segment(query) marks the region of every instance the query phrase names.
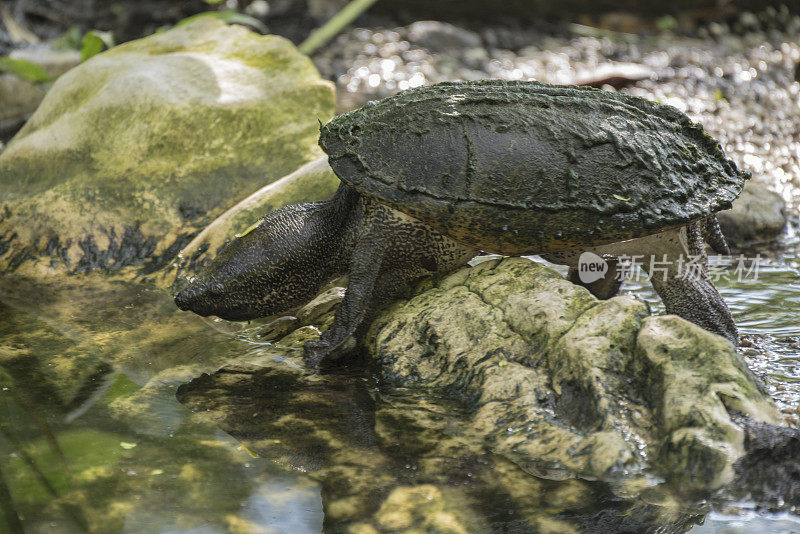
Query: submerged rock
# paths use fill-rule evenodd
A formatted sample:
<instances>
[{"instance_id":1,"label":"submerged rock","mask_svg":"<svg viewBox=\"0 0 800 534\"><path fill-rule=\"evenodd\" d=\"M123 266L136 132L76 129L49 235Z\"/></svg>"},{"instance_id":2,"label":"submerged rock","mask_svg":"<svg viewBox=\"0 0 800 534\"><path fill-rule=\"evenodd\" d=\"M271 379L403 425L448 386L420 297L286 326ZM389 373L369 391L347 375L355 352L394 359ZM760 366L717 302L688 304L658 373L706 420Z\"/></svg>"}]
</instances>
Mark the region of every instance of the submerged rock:
<instances>
[{"instance_id":1,"label":"submerged rock","mask_svg":"<svg viewBox=\"0 0 800 534\"><path fill-rule=\"evenodd\" d=\"M757 420L779 425L780 415L728 341L675 316L650 317L646 303L624 295L598 302L588 291L563 279L556 271L522 258L488 261L447 276L409 300L395 304L374 323L369 338L370 352L378 358L382 380L393 387L431 388L464 399L472 409L471 423L465 430L530 473L557 478L576 476L601 479L647 467L686 488L717 488L733 479L733 463L744 454L743 430L730 419L733 411Z\"/></svg>"},{"instance_id":2,"label":"submerged rock","mask_svg":"<svg viewBox=\"0 0 800 534\"><path fill-rule=\"evenodd\" d=\"M261 35L205 17L176 28L116 47L87 61L60 77L34 114L0 156L0 270L15 270L24 264L35 273L116 269L141 264L147 273L166 265L202 228L219 215L256 190L322 155L316 144L319 123L332 117L334 96L331 84L321 79L311 62L282 37Z\"/></svg>"}]
</instances>

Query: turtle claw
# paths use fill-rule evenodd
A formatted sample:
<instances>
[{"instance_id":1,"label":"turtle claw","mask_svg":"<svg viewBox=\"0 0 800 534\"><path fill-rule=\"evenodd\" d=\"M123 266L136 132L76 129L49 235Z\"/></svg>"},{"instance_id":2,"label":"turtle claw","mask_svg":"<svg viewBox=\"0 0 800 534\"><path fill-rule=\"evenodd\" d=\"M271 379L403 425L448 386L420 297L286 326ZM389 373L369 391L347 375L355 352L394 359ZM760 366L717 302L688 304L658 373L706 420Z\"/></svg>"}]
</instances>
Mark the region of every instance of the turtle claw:
<instances>
[{"instance_id":1,"label":"turtle claw","mask_svg":"<svg viewBox=\"0 0 800 534\"><path fill-rule=\"evenodd\" d=\"M344 339L340 341L332 341L324 338L325 334L320 339L309 341L304 344L304 362L309 369L318 370L326 364L339 359L346 354L354 349L356 344L355 340L352 336L348 336Z\"/></svg>"},{"instance_id":2,"label":"turtle claw","mask_svg":"<svg viewBox=\"0 0 800 534\"><path fill-rule=\"evenodd\" d=\"M332 350L329 342L320 339L306 342L303 346L304 351L303 358L306 367L312 370L317 371L319 368L320 364L328 358Z\"/></svg>"}]
</instances>

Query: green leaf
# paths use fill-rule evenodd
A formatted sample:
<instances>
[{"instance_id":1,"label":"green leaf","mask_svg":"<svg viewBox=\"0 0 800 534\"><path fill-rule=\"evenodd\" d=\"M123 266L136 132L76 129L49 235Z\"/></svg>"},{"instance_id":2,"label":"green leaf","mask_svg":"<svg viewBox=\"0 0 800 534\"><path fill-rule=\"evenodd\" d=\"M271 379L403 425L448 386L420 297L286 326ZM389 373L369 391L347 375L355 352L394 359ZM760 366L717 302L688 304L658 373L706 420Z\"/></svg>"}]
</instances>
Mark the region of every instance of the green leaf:
<instances>
[{"instance_id":1,"label":"green leaf","mask_svg":"<svg viewBox=\"0 0 800 534\"><path fill-rule=\"evenodd\" d=\"M678 23L676 19L671 15L666 15L655 20L655 24L658 29L663 32L666 31L671 31L677 28Z\"/></svg>"},{"instance_id":2,"label":"green leaf","mask_svg":"<svg viewBox=\"0 0 800 534\"><path fill-rule=\"evenodd\" d=\"M261 21L251 16L240 13L232 9L221 11L212 11L200 13L186 18L177 23L176 27L198 19L207 17L219 19L229 24L237 24L250 26L263 33L267 33L268 29Z\"/></svg>"},{"instance_id":3,"label":"green leaf","mask_svg":"<svg viewBox=\"0 0 800 534\"><path fill-rule=\"evenodd\" d=\"M630 198L626 198L616 194L612 194L613 197L619 200L624 201L629 201L632 199Z\"/></svg>"},{"instance_id":4,"label":"green leaf","mask_svg":"<svg viewBox=\"0 0 800 534\"><path fill-rule=\"evenodd\" d=\"M37 83L40 82L47 82L50 78L43 68L36 64L25 60L15 59L5 56L0 58L0 71L14 74L26 80Z\"/></svg>"},{"instance_id":5,"label":"green leaf","mask_svg":"<svg viewBox=\"0 0 800 534\"><path fill-rule=\"evenodd\" d=\"M93 30L91 30L84 35L81 47L81 60L82 62L103 51L104 48L110 48L114 46L113 38L110 32L104 32Z\"/></svg>"},{"instance_id":6,"label":"green leaf","mask_svg":"<svg viewBox=\"0 0 800 534\"><path fill-rule=\"evenodd\" d=\"M82 35L80 29L76 26L72 26L65 32L50 43L50 45L53 49L60 50L81 50Z\"/></svg>"}]
</instances>

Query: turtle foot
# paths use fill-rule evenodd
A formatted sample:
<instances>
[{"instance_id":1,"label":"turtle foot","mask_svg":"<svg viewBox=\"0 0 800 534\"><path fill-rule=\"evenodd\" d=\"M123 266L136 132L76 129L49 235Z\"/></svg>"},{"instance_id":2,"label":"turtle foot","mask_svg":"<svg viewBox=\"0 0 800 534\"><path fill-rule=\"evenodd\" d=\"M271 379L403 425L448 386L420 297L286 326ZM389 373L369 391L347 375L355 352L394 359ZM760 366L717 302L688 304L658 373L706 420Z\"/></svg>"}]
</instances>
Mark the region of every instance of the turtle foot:
<instances>
[{"instance_id":1,"label":"turtle foot","mask_svg":"<svg viewBox=\"0 0 800 534\"><path fill-rule=\"evenodd\" d=\"M320 339L306 342L303 347L304 351L303 359L307 368L316 372L323 368L328 364L340 359L341 357L350 352L355 348L356 343L354 338L350 336L338 342L325 339L324 333Z\"/></svg>"}]
</instances>

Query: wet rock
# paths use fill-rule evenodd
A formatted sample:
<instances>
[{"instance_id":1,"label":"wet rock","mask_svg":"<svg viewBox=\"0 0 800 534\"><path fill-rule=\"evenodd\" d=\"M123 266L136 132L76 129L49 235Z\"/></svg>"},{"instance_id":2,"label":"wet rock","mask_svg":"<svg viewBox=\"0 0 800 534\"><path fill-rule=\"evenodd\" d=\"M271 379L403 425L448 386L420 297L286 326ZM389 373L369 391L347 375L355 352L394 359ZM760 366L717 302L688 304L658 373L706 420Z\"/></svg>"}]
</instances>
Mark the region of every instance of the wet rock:
<instances>
[{"instance_id":1,"label":"wet rock","mask_svg":"<svg viewBox=\"0 0 800 534\"><path fill-rule=\"evenodd\" d=\"M739 498L749 498L775 506L789 505L795 507L800 505L800 432L797 428L777 427L738 417L737 422L746 430L745 445L747 454L734 465L736 480L733 486L739 489Z\"/></svg>"},{"instance_id":2,"label":"wet rock","mask_svg":"<svg viewBox=\"0 0 800 534\"><path fill-rule=\"evenodd\" d=\"M255 334L258 339L264 341L269 341L283 337L297 328L298 324L297 318L293 316L283 316L268 322L268 323L261 327L259 327Z\"/></svg>"},{"instance_id":3,"label":"wet rock","mask_svg":"<svg viewBox=\"0 0 800 534\"><path fill-rule=\"evenodd\" d=\"M228 26L217 20L204 18L101 53L60 77L30 120L0 154L0 172L5 178L0 189L0 235L2 240L0 270L24 268L34 274L118 269L135 265L150 273L168 264L191 239L212 220L255 191L323 154L316 145L319 121L328 121L333 111L333 88L319 77L311 62L283 38L258 35L240 26Z\"/></svg>"},{"instance_id":4,"label":"wet rock","mask_svg":"<svg viewBox=\"0 0 800 534\"><path fill-rule=\"evenodd\" d=\"M341 302L344 297L345 291L345 287L334 287L317 296L316 298L301 308L297 313L297 317L303 324L308 325L313 323L325 314L329 312Z\"/></svg>"},{"instance_id":5,"label":"wet rock","mask_svg":"<svg viewBox=\"0 0 800 534\"><path fill-rule=\"evenodd\" d=\"M474 48L482 45L482 39L478 34L451 24L435 21L418 21L408 26L408 40L413 44L425 48L431 52L436 53L452 50L458 50L464 48Z\"/></svg>"},{"instance_id":6,"label":"wet rock","mask_svg":"<svg viewBox=\"0 0 800 534\"><path fill-rule=\"evenodd\" d=\"M472 411L471 422L463 432L481 437L490 447L530 473L555 478L575 476L604 478L621 469L638 469L647 466L687 489L717 488L733 479L732 464L744 454L742 429L730 419L732 410L772 424L781 421L778 412L728 341L675 316L650 317L645 303L624 295L599 302L583 288L565 281L557 272L524 258L488 261L446 276L409 300L395 304L374 323L368 338L369 349L379 361L382 381L394 387L412 387L444 391L466 401Z\"/></svg>"},{"instance_id":7,"label":"wet rock","mask_svg":"<svg viewBox=\"0 0 800 534\"><path fill-rule=\"evenodd\" d=\"M745 245L751 243L759 243L768 242L777 238L782 232L787 223L786 205L782 197L777 193L771 191L766 183L757 181L751 181L746 183L741 195L733 204L733 208L719 213L718 218L724 234L729 242L735 246Z\"/></svg>"}]
</instances>

